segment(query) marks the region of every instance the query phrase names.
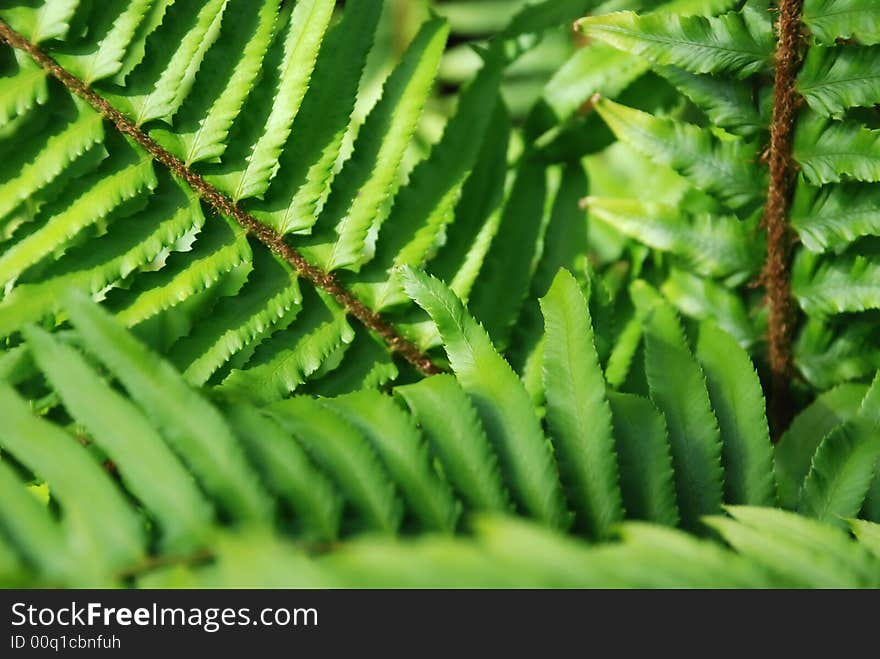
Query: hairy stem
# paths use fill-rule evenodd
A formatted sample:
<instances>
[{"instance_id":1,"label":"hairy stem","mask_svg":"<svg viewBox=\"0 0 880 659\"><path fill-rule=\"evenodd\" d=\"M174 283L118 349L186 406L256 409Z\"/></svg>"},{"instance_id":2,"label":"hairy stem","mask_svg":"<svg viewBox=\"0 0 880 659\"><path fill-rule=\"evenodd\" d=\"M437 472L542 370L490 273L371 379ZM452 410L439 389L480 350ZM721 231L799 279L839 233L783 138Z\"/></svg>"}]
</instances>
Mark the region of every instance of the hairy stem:
<instances>
[{"instance_id":1,"label":"hairy stem","mask_svg":"<svg viewBox=\"0 0 880 659\"><path fill-rule=\"evenodd\" d=\"M796 78L802 62L801 49L801 22L802 0L779 0L778 7L779 15L777 24L778 42L775 57L774 101L769 154L770 183L763 222L767 232L767 256L762 277L766 292L769 311L768 343L772 384L769 415L774 435L777 439L787 427L792 417L790 382L793 371L792 340L796 309L792 298L790 265L792 244L792 235L788 217L796 174L796 165L792 157L795 120L802 100L796 90Z\"/></svg>"},{"instance_id":2,"label":"hairy stem","mask_svg":"<svg viewBox=\"0 0 880 659\"><path fill-rule=\"evenodd\" d=\"M64 69L47 54L0 19L0 39L12 47L24 51L49 74L58 80L70 91L84 100L122 133L134 140L154 158L187 184L208 204L217 212L235 219L246 231L293 267L297 274L333 296L350 314L382 338L393 352L397 353L426 375L436 374L442 370L414 344L403 337L396 328L379 314L370 309L345 288L335 275L320 268L306 260L300 252L287 243L283 235L264 225L201 176L190 169L179 159L162 147L85 83Z\"/></svg>"}]
</instances>

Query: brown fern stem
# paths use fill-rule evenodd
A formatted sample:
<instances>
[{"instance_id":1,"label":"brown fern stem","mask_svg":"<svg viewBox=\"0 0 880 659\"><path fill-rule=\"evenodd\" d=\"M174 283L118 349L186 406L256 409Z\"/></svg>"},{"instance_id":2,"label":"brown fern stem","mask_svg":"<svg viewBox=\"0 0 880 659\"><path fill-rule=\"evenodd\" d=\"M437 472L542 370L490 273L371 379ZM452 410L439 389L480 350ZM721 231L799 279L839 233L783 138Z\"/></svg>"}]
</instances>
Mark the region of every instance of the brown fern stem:
<instances>
[{"instance_id":1,"label":"brown fern stem","mask_svg":"<svg viewBox=\"0 0 880 659\"><path fill-rule=\"evenodd\" d=\"M795 306L792 298L790 265L793 240L789 220L790 205L797 171L793 156L793 140L795 121L802 99L796 90L796 78L802 62L801 47L801 22L802 0L779 0L777 25L778 41L775 57L774 103L770 137L769 165L770 183L763 222L767 232L767 256L762 275L769 309L769 327L768 334L771 387L769 416L774 436L777 440L789 424L793 415L790 382L793 371L792 340L795 317Z\"/></svg>"},{"instance_id":2,"label":"brown fern stem","mask_svg":"<svg viewBox=\"0 0 880 659\"><path fill-rule=\"evenodd\" d=\"M287 243L283 235L272 230L240 207L230 198L189 168L178 158L166 150L86 84L64 69L47 54L0 19L0 39L12 47L25 52L50 75L59 81L70 91L84 100L122 133L128 136L191 188L218 213L233 218L251 235L292 266L298 274L336 299L348 313L382 338L393 352L397 353L426 375L432 375L443 371L418 346L403 337L394 325L364 304L345 288L335 275L312 264L297 250Z\"/></svg>"}]
</instances>

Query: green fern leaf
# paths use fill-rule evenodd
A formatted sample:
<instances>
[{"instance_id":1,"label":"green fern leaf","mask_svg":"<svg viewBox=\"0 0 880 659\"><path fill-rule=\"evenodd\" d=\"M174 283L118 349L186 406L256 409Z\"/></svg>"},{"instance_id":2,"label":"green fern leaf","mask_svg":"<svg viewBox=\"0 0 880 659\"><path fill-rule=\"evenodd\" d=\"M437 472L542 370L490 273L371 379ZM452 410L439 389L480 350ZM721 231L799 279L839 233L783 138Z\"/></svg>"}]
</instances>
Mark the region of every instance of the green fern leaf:
<instances>
[{"instance_id":1,"label":"green fern leaf","mask_svg":"<svg viewBox=\"0 0 880 659\"><path fill-rule=\"evenodd\" d=\"M774 454L779 503L784 507L791 509L796 508L802 486L809 472L812 461L817 449L822 442L833 430L854 417L867 391L867 386L855 384L845 384L824 393L796 417L775 448Z\"/></svg>"},{"instance_id":2,"label":"green fern leaf","mask_svg":"<svg viewBox=\"0 0 880 659\"><path fill-rule=\"evenodd\" d=\"M404 152L415 128L432 85L448 34L448 26L438 18L425 24L386 83L381 100L373 109L358 134L352 157L343 166L315 228L316 238L303 247L304 253L327 270L335 270L343 267L355 269L374 255L375 245L371 232L376 234L389 214L391 205L400 184L399 170Z\"/></svg>"},{"instance_id":3,"label":"green fern leaf","mask_svg":"<svg viewBox=\"0 0 880 659\"><path fill-rule=\"evenodd\" d=\"M644 57L658 64L669 64L678 66L693 73L733 74L741 78L770 69L774 43L771 23L766 13L747 10L743 14L728 13L716 18L707 18L700 16L685 16L672 12L660 12L640 16L632 12L620 12L581 19L576 25L587 36L601 39L615 47L639 57Z\"/></svg>"},{"instance_id":4,"label":"green fern leaf","mask_svg":"<svg viewBox=\"0 0 880 659\"><path fill-rule=\"evenodd\" d=\"M317 59L313 75L314 81L333 80L333 84L313 84L307 92L279 161L279 167L263 200L250 200L247 206L259 220L284 234L310 230L329 194L334 171L357 98L358 84L365 66L383 4L370 0L346 2L342 19L328 31Z\"/></svg>"},{"instance_id":5,"label":"green fern leaf","mask_svg":"<svg viewBox=\"0 0 880 659\"><path fill-rule=\"evenodd\" d=\"M822 441L815 454L800 496L799 511L831 524L843 524L843 519L857 515L861 508L876 472L876 467L880 459L880 417L873 408L877 403L880 380L879 375L866 396L859 413L852 421L845 423L834 430Z\"/></svg>"},{"instance_id":6,"label":"green fern leaf","mask_svg":"<svg viewBox=\"0 0 880 659\"><path fill-rule=\"evenodd\" d=\"M880 188L875 185L857 184L829 185L820 189L801 183L797 187L791 213L791 223L806 248L814 252L822 252L853 242L863 236L880 235Z\"/></svg>"},{"instance_id":7,"label":"green fern leaf","mask_svg":"<svg viewBox=\"0 0 880 659\"><path fill-rule=\"evenodd\" d=\"M258 522L267 520L271 514L271 500L263 490L225 422L215 408L189 387L169 363L160 360L129 334L105 312L79 294L70 293L64 307L78 333L85 341L90 352L114 374L158 426L164 438L185 462L205 488L226 510L242 520Z\"/></svg>"},{"instance_id":8,"label":"green fern leaf","mask_svg":"<svg viewBox=\"0 0 880 659\"><path fill-rule=\"evenodd\" d=\"M182 159L187 166L206 160L215 160L224 154L230 129L259 73L263 57L269 46L278 10L278 0L272 0L256 5L245 0L231 0L224 13L218 44L224 45L209 50L204 60L202 74L196 78L196 83L174 118L174 129L155 128L150 135Z\"/></svg>"},{"instance_id":9,"label":"green fern leaf","mask_svg":"<svg viewBox=\"0 0 880 659\"><path fill-rule=\"evenodd\" d=\"M125 567L142 559L145 553L145 534L141 521L128 504L109 476L87 450L64 431L32 414L28 404L8 385L0 383L0 407L4 420L4 429L0 439L0 445L20 462L51 484L53 497L67 514L72 540L87 548L86 552L93 554L92 562L112 569Z\"/></svg>"},{"instance_id":10,"label":"green fern leaf","mask_svg":"<svg viewBox=\"0 0 880 659\"><path fill-rule=\"evenodd\" d=\"M85 229L106 217L117 207L148 189L153 189L157 183L151 159L146 155L135 152L131 147L123 146L122 150L114 151L98 172L72 189L68 189L64 195L44 211L45 222L3 253L0 257L0 282L7 282L17 277L28 268L67 243Z\"/></svg>"},{"instance_id":11,"label":"green fern leaf","mask_svg":"<svg viewBox=\"0 0 880 659\"><path fill-rule=\"evenodd\" d=\"M652 400L666 417L675 473L677 493L683 525L692 530L699 528L701 516L719 511L722 499L722 442L717 420L712 411L706 380L701 369L689 351L681 325L673 310L649 285L639 281L633 285L631 291L634 301L644 318L646 372Z\"/></svg>"},{"instance_id":12,"label":"green fern leaf","mask_svg":"<svg viewBox=\"0 0 880 659\"><path fill-rule=\"evenodd\" d=\"M527 392L513 370L495 350L486 332L465 310L459 299L439 281L406 267L402 275L407 294L430 315L439 328L453 371L462 387L472 399L488 435L499 455L504 473L518 502L526 512L551 526L564 528L569 522L560 486L554 474L555 464L546 439L533 409Z\"/></svg>"},{"instance_id":13,"label":"green fern leaf","mask_svg":"<svg viewBox=\"0 0 880 659\"><path fill-rule=\"evenodd\" d=\"M605 384L595 347L589 308L574 277L567 270L560 270L547 294L540 302L545 321L545 343L543 353L543 377L547 408L546 416L563 483L576 510L580 522L595 537L607 537L612 526L622 519L623 513L612 429L611 413L605 394Z\"/></svg>"},{"instance_id":14,"label":"green fern leaf","mask_svg":"<svg viewBox=\"0 0 880 659\"><path fill-rule=\"evenodd\" d=\"M661 119L640 111L623 106L603 98L596 105L596 109L618 138L658 163L672 167L699 188L714 195L736 209L757 202L765 193L765 176L755 174L755 164L758 159L758 150L755 144L734 137L721 141L708 132L695 126L670 119Z\"/></svg>"},{"instance_id":15,"label":"green fern leaf","mask_svg":"<svg viewBox=\"0 0 880 659\"><path fill-rule=\"evenodd\" d=\"M86 560L78 561L76 548L69 545L61 527L53 518L48 507L42 504L29 492L20 478L5 461L0 460L0 488L4 504L0 510L0 527L29 562L38 566L50 578L65 579L73 577L79 572L84 582L98 576L87 572L93 562Z\"/></svg>"},{"instance_id":16,"label":"green fern leaf","mask_svg":"<svg viewBox=\"0 0 880 659\"><path fill-rule=\"evenodd\" d=\"M16 70L12 73L5 72L8 65L4 65L4 74L0 79L0 126L4 125L13 119L24 115L36 105L42 105L46 103L49 97L48 81L45 71L20 51L14 51L13 56L14 64L10 63ZM0 55L3 59L4 61L6 56Z\"/></svg>"},{"instance_id":17,"label":"green fern leaf","mask_svg":"<svg viewBox=\"0 0 880 659\"><path fill-rule=\"evenodd\" d=\"M800 273L796 268L792 284L794 294L802 308L809 314L824 314L828 315L847 312L854 312L880 308L880 265L869 256L855 254L822 260L815 271L808 275Z\"/></svg>"},{"instance_id":18,"label":"green fern leaf","mask_svg":"<svg viewBox=\"0 0 880 659\"><path fill-rule=\"evenodd\" d=\"M504 512L510 509L509 498L500 475L497 459L472 404L453 376L438 375L414 384L396 387L393 391L405 400L428 440L433 454L439 459L446 477L471 509ZM455 414L448 414L451 409L457 410Z\"/></svg>"},{"instance_id":19,"label":"green fern leaf","mask_svg":"<svg viewBox=\"0 0 880 659\"><path fill-rule=\"evenodd\" d=\"M702 323L695 355L706 376L710 399L721 430L725 501L732 504L767 506L775 504L775 486L773 478L773 457L760 380L750 358L731 336L709 323Z\"/></svg>"},{"instance_id":20,"label":"green fern leaf","mask_svg":"<svg viewBox=\"0 0 880 659\"><path fill-rule=\"evenodd\" d=\"M333 399L326 399L321 402L345 418L367 438L404 496L408 507L419 521L419 525L427 530L450 532L454 530L460 510L460 504L456 501L448 484L440 480L430 464L427 448L411 417L403 412L391 398L374 390L364 390Z\"/></svg>"},{"instance_id":21,"label":"green fern leaf","mask_svg":"<svg viewBox=\"0 0 880 659\"><path fill-rule=\"evenodd\" d=\"M679 519L669 442L664 417L649 400L630 394L611 392L608 396L613 418L615 442L620 474L620 482L627 518L638 519L669 526L677 526Z\"/></svg>"},{"instance_id":22,"label":"green fern leaf","mask_svg":"<svg viewBox=\"0 0 880 659\"><path fill-rule=\"evenodd\" d=\"M142 63L131 73L126 89L119 93L108 93L109 97L139 126L156 119L170 120L180 107L192 87L206 53L218 38L223 14L229 0L209 0L205 2L194 0L179 0L169 8L166 18L146 45L146 55Z\"/></svg>"},{"instance_id":23,"label":"green fern leaf","mask_svg":"<svg viewBox=\"0 0 880 659\"><path fill-rule=\"evenodd\" d=\"M880 560L880 524L869 522L862 520L849 520L849 524L853 532L860 542L862 544Z\"/></svg>"},{"instance_id":24,"label":"green fern leaf","mask_svg":"<svg viewBox=\"0 0 880 659\"><path fill-rule=\"evenodd\" d=\"M797 515L776 509L733 506L727 509L734 519L715 517L707 519L707 523L741 554L762 564L788 582L789 587L830 588L876 587L880 580L880 566L866 550L850 540L842 530Z\"/></svg>"},{"instance_id":25,"label":"green fern leaf","mask_svg":"<svg viewBox=\"0 0 880 659\"><path fill-rule=\"evenodd\" d=\"M334 486L327 477L314 466L302 447L274 420L253 407L237 403L229 408L226 415L236 434L244 443L247 452L265 476L267 486L292 508L306 536L316 540L331 541L337 539L341 520L342 502Z\"/></svg>"},{"instance_id":26,"label":"green fern leaf","mask_svg":"<svg viewBox=\"0 0 880 659\"><path fill-rule=\"evenodd\" d=\"M880 8L871 0L804 0L803 20L817 39L821 42L828 45L834 44L838 39L853 39L865 45L880 44Z\"/></svg>"},{"instance_id":27,"label":"green fern leaf","mask_svg":"<svg viewBox=\"0 0 880 659\"><path fill-rule=\"evenodd\" d=\"M728 275L753 273L760 268L759 256L760 250L756 249L754 236L747 225L734 217L704 214L693 216L671 206L629 199L588 197L584 201L592 216L621 232L655 249L670 252L682 257L687 265L699 273L711 277L723 277Z\"/></svg>"},{"instance_id":28,"label":"green fern leaf","mask_svg":"<svg viewBox=\"0 0 880 659\"><path fill-rule=\"evenodd\" d=\"M851 180L870 182L880 182L880 130L872 130L852 121L832 122L813 115L799 123L795 139L794 156L802 168L806 180L815 186Z\"/></svg>"},{"instance_id":29,"label":"green fern leaf","mask_svg":"<svg viewBox=\"0 0 880 659\"><path fill-rule=\"evenodd\" d=\"M346 499L358 512L362 522L367 528L393 534L399 527L402 511L401 503L397 496L394 484L365 437L341 416L318 401L310 398L298 397L272 404L267 410L287 431L293 434L311 456L331 476Z\"/></svg>"},{"instance_id":30,"label":"green fern leaf","mask_svg":"<svg viewBox=\"0 0 880 659\"><path fill-rule=\"evenodd\" d=\"M379 234L374 261L361 273L365 281L388 279L377 284L359 284L352 287L353 291L372 308L379 311L408 301L394 269L403 265L422 266L444 231L445 226L453 220L454 207L460 196L462 187L476 161L492 112L501 79L503 61L499 52L493 51L486 55L486 62L475 80L460 96L456 113L446 126L443 136L427 158L416 166L407 185L400 191L386 223L387 229Z\"/></svg>"},{"instance_id":31,"label":"green fern leaf","mask_svg":"<svg viewBox=\"0 0 880 659\"><path fill-rule=\"evenodd\" d=\"M816 46L809 50L802 69L798 77L797 89L804 97L812 109L822 115L840 118L848 110L855 107L872 107L880 102L880 48L843 47L833 48L824 48Z\"/></svg>"},{"instance_id":32,"label":"green fern leaf","mask_svg":"<svg viewBox=\"0 0 880 659\"><path fill-rule=\"evenodd\" d=\"M49 136L38 135L41 147L30 162L14 162L15 170L7 172L5 167L1 170L0 187L0 219L4 218L17 206L48 185L69 165L94 145L102 141L104 134L101 116L80 102L76 102L72 120L62 125L61 130L53 129ZM22 144L23 153L28 153L28 148Z\"/></svg>"},{"instance_id":33,"label":"green fern leaf","mask_svg":"<svg viewBox=\"0 0 880 659\"><path fill-rule=\"evenodd\" d=\"M163 545L166 550L180 553L198 549L213 521L213 510L185 469L139 410L104 383L79 354L44 331L35 327L25 330L25 336L37 363L49 380L70 414L88 430L92 439L114 463L127 490L141 501L163 531ZM156 479L157 473L162 475L161 483Z\"/></svg>"}]
</instances>

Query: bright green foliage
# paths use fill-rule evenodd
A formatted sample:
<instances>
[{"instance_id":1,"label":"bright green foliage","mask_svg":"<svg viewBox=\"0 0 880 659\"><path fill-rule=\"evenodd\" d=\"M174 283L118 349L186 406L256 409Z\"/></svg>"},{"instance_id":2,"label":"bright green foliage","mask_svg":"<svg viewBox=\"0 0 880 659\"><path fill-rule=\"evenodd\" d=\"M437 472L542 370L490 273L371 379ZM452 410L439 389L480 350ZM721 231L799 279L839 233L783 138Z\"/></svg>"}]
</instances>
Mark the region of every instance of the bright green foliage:
<instances>
[{"instance_id":1,"label":"bright green foliage","mask_svg":"<svg viewBox=\"0 0 880 659\"><path fill-rule=\"evenodd\" d=\"M561 270L541 304L546 326L543 356L543 376L547 407L547 419L563 482L568 489L580 522L594 535L600 537L607 535L612 527L623 515L614 448L611 411L605 396L605 384L596 353L588 305L571 273Z\"/></svg>"},{"instance_id":2,"label":"bright green foliage","mask_svg":"<svg viewBox=\"0 0 880 659\"><path fill-rule=\"evenodd\" d=\"M688 527L695 528L701 516L716 511L721 501L722 474L721 463L722 443L717 421L712 411L705 378L700 367L690 354L678 319L671 308L645 283L637 283L633 291L634 300L644 318L646 375L652 399L666 418L683 523Z\"/></svg>"},{"instance_id":3,"label":"bright green foliage","mask_svg":"<svg viewBox=\"0 0 880 659\"><path fill-rule=\"evenodd\" d=\"M498 452L506 478L511 482L513 494L524 510L552 526L563 527L569 523L559 485L554 476L555 464L546 439L525 389L511 368L495 350L485 330L466 314L459 299L437 280L411 270L405 270L402 275L407 293L430 314L439 329L452 368L459 382L472 400L490 439Z\"/></svg>"},{"instance_id":4,"label":"bright green foliage","mask_svg":"<svg viewBox=\"0 0 880 659\"><path fill-rule=\"evenodd\" d=\"M719 17L682 16L674 12L663 12L639 16L632 12L621 12L583 19L576 24L587 36L600 38L615 47L649 59L655 63L675 65L693 73L733 74L743 78L755 73L768 71L772 59L773 45L772 27L767 14L748 9L742 14L730 12Z\"/></svg>"},{"instance_id":5,"label":"bright green foliage","mask_svg":"<svg viewBox=\"0 0 880 659\"><path fill-rule=\"evenodd\" d=\"M803 50L792 179L793 289L799 308L792 387L800 413L775 447L770 441L764 396L766 312L760 284L776 15L767 0L555 0L503 3L193 0L0 0L0 17L181 162L151 154L68 89L20 49L0 50L0 586L114 586L879 587L880 451L877 347L878 122L876 10L863 0L805 0ZM441 375L423 377L391 348L419 349ZM218 191L264 227L223 216ZM282 239L310 264L299 272L278 253Z\"/></svg>"}]
</instances>

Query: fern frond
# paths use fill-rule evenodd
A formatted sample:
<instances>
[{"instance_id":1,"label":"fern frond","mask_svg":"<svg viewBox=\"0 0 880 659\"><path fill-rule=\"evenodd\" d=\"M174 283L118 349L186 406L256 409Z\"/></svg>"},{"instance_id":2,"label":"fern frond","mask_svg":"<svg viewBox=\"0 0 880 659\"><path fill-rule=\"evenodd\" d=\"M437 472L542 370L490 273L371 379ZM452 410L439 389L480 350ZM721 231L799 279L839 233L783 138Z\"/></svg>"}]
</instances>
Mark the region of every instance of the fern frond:
<instances>
[{"instance_id":1,"label":"fern frond","mask_svg":"<svg viewBox=\"0 0 880 659\"><path fill-rule=\"evenodd\" d=\"M432 451L441 462L444 474L465 500L469 508L486 511L505 512L510 508L509 498L499 472L497 457L490 444L472 403L453 377L448 375L438 375L415 384L395 387L394 393L405 400L428 440ZM454 408L457 414L449 415L447 411Z\"/></svg>"},{"instance_id":2,"label":"fern frond","mask_svg":"<svg viewBox=\"0 0 880 659\"><path fill-rule=\"evenodd\" d=\"M678 498L683 524L690 529L698 528L700 516L718 511L722 500L722 440L717 420L713 413L703 372L690 353L679 321L671 307L645 282L636 282L631 289L634 301L644 320L646 373L652 400L666 418L675 473Z\"/></svg>"},{"instance_id":3,"label":"fern frond","mask_svg":"<svg viewBox=\"0 0 880 659\"><path fill-rule=\"evenodd\" d=\"M813 273L806 275L796 271L793 283L793 292L802 308L810 314L833 314L847 312L854 312L880 308L880 265L869 256L855 254L823 259Z\"/></svg>"},{"instance_id":4,"label":"fern frond","mask_svg":"<svg viewBox=\"0 0 880 659\"><path fill-rule=\"evenodd\" d=\"M612 410L616 451L618 459L623 502L628 518L638 519L669 526L678 526L679 516L667 430L664 417L650 401L635 395L610 392L608 398Z\"/></svg>"},{"instance_id":5,"label":"fern frond","mask_svg":"<svg viewBox=\"0 0 880 659\"><path fill-rule=\"evenodd\" d=\"M742 78L770 69L774 44L772 26L766 13L746 9L742 14L733 12L718 17L684 16L674 12L661 12L639 15L626 11L581 19L576 25L586 36L599 38L617 48L659 64L669 64L678 66L693 73L732 74Z\"/></svg>"},{"instance_id":6,"label":"fern frond","mask_svg":"<svg viewBox=\"0 0 880 659\"><path fill-rule=\"evenodd\" d=\"M775 509L732 506L727 509L734 519L715 517L707 519L707 523L741 554L763 565L793 586L814 588L875 587L880 577L877 561L860 545L851 541L843 531L794 514Z\"/></svg>"},{"instance_id":7,"label":"fern frond","mask_svg":"<svg viewBox=\"0 0 880 659\"><path fill-rule=\"evenodd\" d=\"M327 471L345 497L348 503L356 509L363 524L368 528L387 533L393 533L398 529L402 514L402 505L397 496L394 482L380 462L374 450L361 432L340 415L314 399L297 397L272 404L267 410L287 431L293 434L315 461Z\"/></svg>"},{"instance_id":8,"label":"fern frond","mask_svg":"<svg viewBox=\"0 0 880 659\"><path fill-rule=\"evenodd\" d=\"M803 19L815 37L822 43L829 45L833 44L839 39L853 39L865 45L880 44L880 8L870 0L805 0Z\"/></svg>"},{"instance_id":9,"label":"fern frond","mask_svg":"<svg viewBox=\"0 0 880 659\"><path fill-rule=\"evenodd\" d=\"M169 363L155 359L155 355L123 330L106 312L93 305L80 294L69 294L65 309L78 333L86 340L96 358L108 368L140 403L148 415L158 426L164 438L195 474L202 484L222 505L224 509L242 519L257 522L270 518L272 505L221 415L204 399L187 385Z\"/></svg>"},{"instance_id":10,"label":"fern frond","mask_svg":"<svg viewBox=\"0 0 880 659\"><path fill-rule=\"evenodd\" d=\"M832 122L814 116L801 121L795 138L794 157L800 165L807 180L815 186L848 181L880 182L880 130L872 130L852 121Z\"/></svg>"},{"instance_id":11,"label":"fern frond","mask_svg":"<svg viewBox=\"0 0 880 659\"><path fill-rule=\"evenodd\" d=\"M786 508L793 509L797 506L802 486L810 470L814 454L824 439L834 430L854 417L867 391L867 386L858 384L843 384L822 394L796 417L774 450L775 473L780 505Z\"/></svg>"},{"instance_id":12,"label":"fern frond","mask_svg":"<svg viewBox=\"0 0 880 659\"><path fill-rule=\"evenodd\" d=\"M695 354L705 374L711 403L721 431L725 501L731 504L766 506L775 505L775 484L773 478L773 458L762 390L758 376L749 357L731 336L710 323L702 323Z\"/></svg>"},{"instance_id":13,"label":"fern frond","mask_svg":"<svg viewBox=\"0 0 880 659\"><path fill-rule=\"evenodd\" d=\"M390 202L400 185L399 170L404 152L420 115L438 67L449 29L443 21L435 20L425 24L411 45L398 67L385 84L382 98L359 131L352 158L345 163L315 227L316 236L302 251L330 272L343 267L356 268L373 255L374 247L369 237L371 232L378 232L390 211Z\"/></svg>"},{"instance_id":14,"label":"fern frond","mask_svg":"<svg viewBox=\"0 0 880 659\"><path fill-rule=\"evenodd\" d=\"M880 48L845 47L827 48L817 46L810 49L798 78L797 88L813 110L823 115L839 118L849 109L857 107L872 107L880 102L880 72Z\"/></svg>"},{"instance_id":15,"label":"fern frond","mask_svg":"<svg viewBox=\"0 0 880 659\"><path fill-rule=\"evenodd\" d=\"M876 185L855 184L829 185L818 189L802 183L797 186L792 209L791 223L806 248L814 252L822 252L848 244L864 236L880 235L880 190Z\"/></svg>"},{"instance_id":16,"label":"fern frond","mask_svg":"<svg viewBox=\"0 0 880 659\"><path fill-rule=\"evenodd\" d=\"M755 163L758 158L757 146L740 138L731 137L722 141L703 129L671 119L661 119L644 112L615 103L607 99L601 99L596 104L596 109L618 138L658 163L670 166L688 179L697 187L714 195L736 209L752 204L762 198L765 180L764 175L755 176Z\"/></svg>"},{"instance_id":17,"label":"fern frond","mask_svg":"<svg viewBox=\"0 0 880 659\"><path fill-rule=\"evenodd\" d=\"M551 526L564 527L569 523L561 489L554 475L555 469L554 459L524 387L508 364L496 353L487 333L465 310L459 299L438 280L410 269L404 269L402 276L407 293L430 315L439 328L450 363L460 384L472 399L488 435L500 457L502 468L516 498L525 511Z\"/></svg>"},{"instance_id":18,"label":"fern frond","mask_svg":"<svg viewBox=\"0 0 880 659\"><path fill-rule=\"evenodd\" d=\"M208 530L213 523L213 509L193 481L184 467L138 409L134 405L112 390L76 351L39 328L33 327L25 330L25 336L35 360L54 388L69 413L88 430L90 436L115 465L125 486L144 506L162 530L163 546L166 551L183 553L195 551L206 538ZM157 481L156 474L162 474L162 482Z\"/></svg>"}]
</instances>

